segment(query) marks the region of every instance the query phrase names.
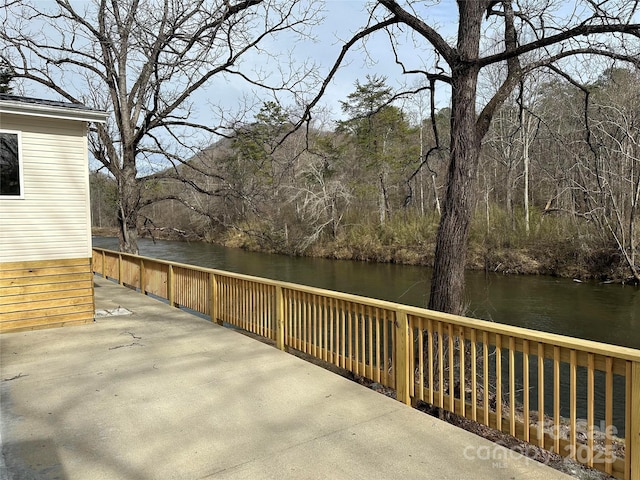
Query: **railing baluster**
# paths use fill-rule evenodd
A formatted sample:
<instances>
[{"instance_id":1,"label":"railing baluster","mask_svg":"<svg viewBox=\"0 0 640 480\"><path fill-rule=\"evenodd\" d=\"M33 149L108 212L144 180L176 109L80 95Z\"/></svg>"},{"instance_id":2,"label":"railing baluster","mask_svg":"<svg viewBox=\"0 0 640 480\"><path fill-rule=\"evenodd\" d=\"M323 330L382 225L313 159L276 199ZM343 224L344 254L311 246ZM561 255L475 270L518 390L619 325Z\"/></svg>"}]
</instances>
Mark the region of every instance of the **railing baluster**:
<instances>
[{"instance_id":1,"label":"railing baluster","mask_svg":"<svg viewBox=\"0 0 640 480\"><path fill-rule=\"evenodd\" d=\"M145 271L144 260L141 256L139 265L140 275L140 291L141 293L146 295L146 280Z\"/></svg>"},{"instance_id":2,"label":"railing baluster","mask_svg":"<svg viewBox=\"0 0 640 480\"><path fill-rule=\"evenodd\" d=\"M475 329L472 329L471 332L470 344L471 350L471 386L472 396L471 401L472 413L471 417L473 421L477 421L477 334Z\"/></svg>"},{"instance_id":3,"label":"railing baluster","mask_svg":"<svg viewBox=\"0 0 640 480\"><path fill-rule=\"evenodd\" d=\"M301 323L300 291L294 290L293 294L293 298L295 315L295 319L293 323L294 328L293 331L293 346L295 349L300 350L300 343L301 329L300 331Z\"/></svg>"},{"instance_id":4,"label":"railing baluster","mask_svg":"<svg viewBox=\"0 0 640 480\"><path fill-rule=\"evenodd\" d=\"M433 405L434 402L434 367L435 363L434 354L433 324L432 319L428 319L427 323L428 337L428 360L429 382L429 393L428 402Z\"/></svg>"},{"instance_id":5,"label":"railing baluster","mask_svg":"<svg viewBox=\"0 0 640 480\"><path fill-rule=\"evenodd\" d=\"M334 304L334 299L329 297L329 316L330 320L329 329L329 339L330 361L337 366L338 364L338 360L336 338L336 333L337 328L336 319L336 307Z\"/></svg>"},{"instance_id":6,"label":"railing baluster","mask_svg":"<svg viewBox=\"0 0 640 480\"><path fill-rule=\"evenodd\" d=\"M576 351L572 349L570 352L570 421L569 430L570 452L570 458L575 459L577 447L576 442L576 432L577 410L577 374L576 355Z\"/></svg>"},{"instance_id":7,"label":"railing baluster","mask_svg":"<svg viewBox=\"0 0 640 480\"><path fill-rule=\"evenodd\" d=\"M354 351L353 353L354 341L357 346L357 342L354 338L354 321L353 306L350 301L346 304L347 312L347 323L348 331L346 336L347 340L347 344L348 350L347 354L348 358L347 368L352 371L356 371L353 364Z\"/></svg>"},{"instance_id":8,"label":"railing baluster","mask_svg":"<svg viewBox=\"0 0 640 480\"><path fill-rule=\"evenodd\" d=\"M358 319L359 319L357 308L357 306L350 302L349 308L350 316L351 314L350 320L351 332L348 338L349 344L352 348L351 354L350 356L352 364L352 371L357 374L359 374L359 327Z\"/></svg>"},{"instance_id":9,"label":"railing baluster","mask_svg":"<svg viewBox=\"0 0 640 480\"><path fill-rule=\"evenodd\" d=\"M281 350L285 350L286 346L285 325L285 320L288 316L286 310L289 303L285 301L284 290L279 284L275 288L275 318L273 322L273 328L275 331L276 346Z\"/></svg>"},{"instance_id":10,"label":"railing baluster","mask_svg":"<svg viewBox=\"0 0 640 480\"><path fill-rule=\"evenodd\" d=\"M175 287L175 280L173 266L169 265L168 275L167 288L167 298L169 305L173 307L175 306L174 301L175 301L174 297Z\"/></svg>"},{"instance_id":11,"label":"railing baluster","mask_svg":"<svg viewBox=\"0 0 640 480\"><path fill-rule=\"evenodd\" d=\"M307 319L306 326L306 348L305 352L309 354L313 354L314 338L313 340L314 330L314 321L313 317L314 305L314 299L313 294L309 293L305 293L306 315Z\"/></svg>"},{"instance_id":12,"label":"railing baluster","mask_svg":"<svg viewBox=\"0 0 640 480\"><path fill-rule=\"evenodd\" d=\"M515 406L516 406L515 387L515 338L511 336L509 338L509 431L512 436L516 435Z\"/></svg>"},{"instance_id":13,"label":"railing baluster","mask_svg":"<svg viewBox=\"0 0 640 480\"><path fill-rule=\"evenodd\" d=\"M490 426L489 413L490 409L489 400L489 345L488 334L485 330L483 333L483 403L484 423L486 426Z\"/></svg>"},{"instance_id":14,"label":"railing baluster","mask_svg":"<svg viewBox=\"0 0 640 480\"><path fill-rule=\"evenodd\" d=\"M424 339L423 318L417 319L418 335L418 372L419 380L418 387L419 389L418 394L418 398L422 401L424 401L424 377L425 373L424 368ZM413 384L414 382L410 382Z\"/></svg>"},{"instance_id":15,"label":"railing baluster","mask_svg":"<svg viewBox=\"0 0 640 480\"><path fill-rule=\"evenodd\" d=\"M212 271L209 275L210 275L211 294L210 303L210 317L212 322L216 322L221 325L223 323L219 318L220 316L218 308L219 308L218 296L220 295L218 283L216 276Z\"/></svg>"},{"instance_id":16,"label":"railing baluster","mask_svg":"<svg viewBox=\"0 0 640 480\"><path fill-rule=\"evenodd\" d=\"M340 366L343 368L347 368L346 355L347 355L346 342L346 307L345 302L341 300L339 303L340 307L340 320L341 326L340 341L341 351L340 349L341 359Z\"/></svg>"},{"instance_id":17,"label":"railing baluster","mask_svg":"<svg viewBox=\"0 0 640 480\"><path fill-rule=\"evenodd\" d=\"M309 348L308 353L313 356L317 356L317 320L316 316L317 310L317 299L316 295L310 293L307 298L309 307L308 311L309 319L309 323L308 340Z\"/></svg>"},{"instance_id":18,"label":"railing baluster","mask_svg":"<svg viewBox=\"0 0 640 480\"><path fill-rule=\"evenodd\" d=\"M545 447L545 377L544 370L545 364L544 347L544 343L538 343L537 355L538 375L538 445L543 448Z\"/></svg>"},{"instance_id":19,"label":"railing baluster","mask_svg":"<svg viewBox=\"0 0 640 480\"><path fill-rule=\"evenodd\" d=\"M311 349L310 353L315 357L318 357L319 353L319 341L318 314L319 316L318 296L311 294L310 297L310 305L311 327L312 325L311 334Z\"/></svg>"},{"instance_id":20,"label":"railing baluster","mask_svg":"<svg viewBox=\"0 0 640 480\"><path fill-rule=\"evenodd\" d=\"M381 315L381 310L376 307L374 311L375 313L375 320L374 324L375 330L375 376L374 381L381 383L381 371L383 368L381 364L381 352L380 347L381 341L381 337L380 333L381 323L380 319Z\"/></svg>"},{"instance_id":21,"label":"railing baluster","mask_svg":"<svg viewBox=\"0 0 640 480\"><path fill-rule=\"evenodd\" d=\"M459 376L460 406L460 410L459 414L464 417L466 414L466 396L465 392L466 388L466 382L465 371L466 367L465 362L465 343L464 330L460 328L458 337L459 347Z\"/></svg>"},{"instance_id":22,"label":"railing baluster","mask_svg":"<svg viewBox=\"0 0 640 480\"><path fill-rule=\"evenodd\" d=\"M560 347L554 346L553 350L554 354L553 361L554 397L554 404L553 408L554 424L553 434L554 444L554 452L560 453L560 436L561 432L560 425L560 399L561 395L560 390Z\"/></svg>"},{"instance_id":23,"label":"railing baluster","mask_svg":"<svg viewBox=\"0 0 640 480\"><path fill-rule=\"evenodd\" d=\"M366 363L367 365L366 352L367 352L366 345L366 320L365 305L359 305L358 309L360 312L359 318L361 331L361 360L362 364L361 369L361 375L366 376L367 372Z\"/></svg>"},{"instance_id":24,"label":"railing baluster","mask_svg":"<svg viewBox=\"0 0 640 480\"><path fill-rule=\"evenodd\" d=\"M408 372L408 383L407 387L409 390L409 395L411 399L416 398L416 380L415 376L416 372L416 359L414 335L414 331L417 327L416 322L409 314L408 317L408 350L409 348L408 357L408 364L407 368Z\"/></svg>"},{"instance_id":25,"label":"railing baluster","mask_svg":"<svg viewBox=\"0 0 640 480\"><path fill-rule=\"evenodd\" d=\"M609 429L613 424L613 359L610 357L606 357L605 362L605 420L606 428ZM612 440L611 435L607 434L605 437L605 472L611 475L614 458L612 447Z\"/></svg>"},{"instance_id":26,"label":"railing baluster","mask_svg":"<svg viewBox=\"0 0 640 480\"><path fill-rule=\"evenodd\" d=\"M303 351L304 331L304 324L305 320L304 316L305 312L303 298L303 292L297 292L296 296L297 300L298 316L298 320L297 343L297 349Z\"/></svg>"},{"instance_id":27,"label":"railing baluster","mask_svg":"<svg viewBox=\"0 0 640 480\"><path fill-rule=\"evenodd\" d=\"M368 345L368 357L367 361L369 378L373 380L374 378L374 357L373 348L376 338L373 333L373 328L372 309L370 306L366 306L367 329L368 333L367 339Z\"/></svg>"},{"instance_id":28,"label":"railing baluster","mask_svg":"<svg viewBox=\"0 0 640 480\"><path fill-rule=\"evenodd\" d=\"M327 297L323 296L323 347L323 360L327 362L331 362L330 352L329 329L328 327L331 322L330 318L330 314L329 301Z\"/></svg>"},{"instance_id":29,"label":"railing baluster","mask_svg":"<svg viewBox=\"0 0 640 480\"><path fill-rule=\"evenodd\" d=\"M438 351L438 376L439 380L438 403L438 407L444 408L444 350L443 327L442 322L438 322L438 343L437 347Z\"/></svg>"},{"instance_id":30,"label":"railing baluster","mask_svg":"<svg viewBox=\"0 0 640 480\"><path fill-rule=\"evenodd\" d=\"M383 381L386 386L390 385L391 383L389 376L389 372L390 364L389 360L390 356L389 351L389 331L391 320L389 317L389 313L387 310L383 310L383 315L384 315L382 323L383 335L382 333L383 349Z\"/></svg>"},{"instance_id":31,"label":"railing baluster","mask_svg":"<svg viewBox=\"0 0 640 480\"><path fill-rule=\"evenodd\" d=\"M586 400L587 412L587 443L589 451L588 466L593 468L594 434L595 417L594 415L595 393L595 379L594 375L595 365L595 361L594 354L590 353L587 356L587 396Z\"/></svg>"},{"instance_id":32,"label":"railing baluster","mask_svg":"<svg viewBox=\"0 0 640 480\"><path fill-rule=\"evenodd\" d=\"M523 343L523 406L524 440L529 443L530 439L530 417L529 388L530 390L529 381L529 344L528 340L524 340Z\"/></svg>"},{"instance_id":33,"label":"railing baluster","mask_svg":"<svg viewBox=\"0 0 640 480\"><path fill-rule=\"evenodd\" d=\"M502 366L501 337L498 333L496 336L495 354L496 356L496 408L495 406L496 414L496 429L502 432Z\"/></svg>"},{"instance_id":34,"label":"railing baluster","mask_svg":"<svg viewBox=\"0 0 640 480\"><path fill-rule=\"evenodd\" d=\"M449 395L449 408L451 412L455 412L455 395L454 362L454 344L453 329L453 325L449 323L447 326L448 342L448 350L449 348L448 357L449 381L448 385Z\"/></svg>"},{"instance_id":35,"label":"railing baluster","mask_svg":"<svg viewBox=\"0 0 640 480\"><path fill-rule=\"evenodd\" d=\"M308 330L308 309L307 294L304 292L300 292L300 303L301 313L300 336L300 350L307 353L308 338L307 340Z\"/></svg>"},{"instance_id":36,"label":"railing baluster","mask_svg":"<svg viewBox=\"0 0 640 480\"><path fill-rule=\"evenodd\" d=\"M123 275L122 258L122 254L118 254L118 283L121 285L123 285Z\"/></svg>"},{"instance_id":37,"label":"railing baluster","mask_svg":"<svg viewBox=\"0 0 640 480\"><path fill-rule=\"evenodd\" d=\"M261 335L267 338L271 338L275 340L275 338L271 336L269 325L269 318L267 314L269 312L267 300L267 285L257 283L256 286L256 296L257 300L256 311L257 309L256 315L258 316L259 320Z\"/></svg>"}]
</instances>

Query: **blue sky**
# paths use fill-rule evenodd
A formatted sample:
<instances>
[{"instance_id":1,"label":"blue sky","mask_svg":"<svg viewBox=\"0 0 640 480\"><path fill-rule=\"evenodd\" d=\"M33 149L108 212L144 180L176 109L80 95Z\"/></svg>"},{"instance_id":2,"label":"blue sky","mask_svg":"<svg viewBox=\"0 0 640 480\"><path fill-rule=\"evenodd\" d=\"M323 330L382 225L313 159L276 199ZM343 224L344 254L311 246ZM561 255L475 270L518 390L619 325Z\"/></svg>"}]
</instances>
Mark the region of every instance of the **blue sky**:
<instances>
[{"instance_id":1,"label":"blue sky","mask_svg":"<svg viewBox=\"0 0 640 480\"><path fill-rule=\"evenodd\" d=\"M395 64L394 57L390 47L387 35L383 32L378 32L369 38L364 46L355 49L348 57L348 64L340 71L326 97L325 102L334 107L354 89L354 82L359 79L363 81L366 75L382 75L387 77L390 86L398 88L407 83L412 84L419 78L403 76L399 66ZM339 40L345 40L365 25L369 16L366 1L350 0L328 0L326 8L326 20L319 30L319 35L334 42L325 41L322 47L313 52L326 68L330 67L337 56L342 45ZM436 23L443 34L453 37L457 28L457 8L453 0L445 0L434 4L420 12L424 20ZM409 67L422 67L430 54L424 43L416 45L408 38L403 38L400 54ZM377 7L382 14L385 10L381 7Z\"/></svg>"},{"instance_id":2,"label":"blue sky","mask_svg":"<svg viewBox=\"0 0 640 480\"><path fill-rule=\"evenodd\" d=\"M367 25L371 0L324 0L324 21L313 30L318 41L296 41L289 35L270 40L265 47L268 51L289 51L297 62L312 61L318 66L318 74L320 78L331 68L345 40ZM418 76L403 76L395 63L386 33L378 32L367 39L365 44L353 49L348 56L344 65L329 86L321 103L329 109L333 118L340 116L340 101L345 100L348 94L353 91L356 80L364 81L367 75L385 76L389 85L395 89L405 85L414 85L422 79ZM197 107L192 120L213 117L208 103L234 108L243 96L251 96L253 91L237 79L217 79L194 95L193 102ZM455 0L423 0L411 2L417 13L425 22L435 27L449 42L453 44L457 28L457 8ZM431 65L431 51L424 40L413 38L406 27L398 34L400 54L409 67L414 68ZM243 69L259 66L268 70L277 71L277 65L258 54L247 59ZM17 93L51 98L51 93L36 85L26 85L24 90ZM568 15L575 13L572 9L573 2L558 2L553 5ZM443 88L437 99L437 109L448 106L448 92ZM33 0L40 5L52 5L51 0ZM378 5L379 19L384 15L385 9ZM79 5L88 0L73 0L74 4ZM314 91L310 89L307 96L313 95ZM285 104L292 100L283 98Z\"/></svg>"},{"instance_id":3,"label":"blue sky","mask_svg":"<svg viewBox=\"0 0 640 480\"><path fill-rule=\"evenodd\" d=\"M282 36L270 41L268 49L289 51L298 62L311 61L317 65L319 76L326 74L335 61L344 42L368 23L370 1L366 0L324 0L324 20L313 29L317 42L293 42L290 36ZM364 81L367 75L386 76L391 87L398 88L405 83L414 84L418 79L400 75L400 69L395 63L385 32L377 32L365 42L352 49L342 67L328 88L321 104L331 111L333 119L340 116L340 101L345 100L348 94L353 91L356 80ZM207 107L208 102L230 108L236 107L243 97L253 95L254 91L236 79L217 79L195 94L193 99L196 109L194 119L211 117L211 109ZM456 32L457 8L454 0L415 2L422 5L421 14L425 20L436 23L445 32L452 36ZM416 48L412 41L406 37L401 50L404 59L413 67L420 67L428 52L423 42L420 48ZM38 85L25 83L24 90L19 88L18 93L39 97L52 98L53 93ZM259 66L275 71L275 65L267 63L259 65L266 60L257 56L245 63L244 68ZM447 106L449 100L443 95L439 100L439 108ZM50 0L36 0L36 4L51 5ZM379 5L378 10L381 17L387 11ZM80 8L83 0L72 2Z\"/></svg>"},{"instance_id":4,"label":"blue sky","mask_svg":"<svg viewBox=\"0 0 640 480\"><path fill-rule=\"evenodd\" d=\"M324 21L313 29L317 42L296 42L292 49L291 39L285 36L270 43L270 48L283 51L290 50L299 62L310 60L318 65L320 75L326 74L333 65L345 41L368 24L370 2L361 0L325 0ZM356 80L364 81L367 75L387 76L389 86L399 88L405 84L413 85L419 78L415 76L411 77L403 76L399 66L395 64L387 36L384 32L379 32L369 37L366 43L353 48L324 95L321 105L331 111L333 119L341 116L340 101L346 100L347 95L353 91ZM435 4L421 11L424 19L436 22L442 32L452 37L457 30L457 8L454 0L444 0L440 2L422 2ZM198 94L204 101L208 100L233 106L247 89L240 83L217 79L212 86ZM424 48L424 41L418 49L410 39L405 38L401 52L410 67L421 67L423 61L429 61L429 50ZM448 106L448 95L440 95L438 99L438 108ZM386 11L382 7L378 7L381 15ZM273 69L273 65L266 63L265 67ZM256 57L257 63L262 60Z\"/></svg>"}]
</instances>

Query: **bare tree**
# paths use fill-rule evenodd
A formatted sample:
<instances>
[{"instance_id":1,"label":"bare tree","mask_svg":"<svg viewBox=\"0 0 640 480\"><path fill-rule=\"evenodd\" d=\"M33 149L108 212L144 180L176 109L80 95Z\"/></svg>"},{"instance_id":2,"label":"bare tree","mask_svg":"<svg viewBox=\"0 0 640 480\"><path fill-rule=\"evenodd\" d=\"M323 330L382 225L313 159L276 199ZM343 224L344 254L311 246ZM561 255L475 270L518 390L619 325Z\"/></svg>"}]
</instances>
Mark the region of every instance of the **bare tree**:
<instances>
[{"instance_id":1,"label":"bare tree","mask_svg":"<svg viewBox=\"0 0 640 480\"><path fill-rule=\"evenodd\" d=\"M17 0L1 9L0 60L14 67L15 78L38 83L66 100L109 111L112 119L105 125L96 125L89 144L92 155L112 174L117 183L120 249L129 252L137 252L137 231L141 209L155 199L144 198L146 181L179 175L177 166L198 149L211 143L211 136L223 132L226 120L222 106L214 118L195 120L194 94L208 89L211 99L220 94L212 83L217 80L219 85L245 83L253 87L268 88L273 95L302 86L308 71L288 69L289 59L274 58L275 72L267 72L263 65L254 70L242 63L244 58L265 59L274 54L262 48L277 35L306 35L318 12L313 3L305 0L93 0L89 2Z\"/></svg>"},{"instance_id":2,"label":"bare tree","mask_svg":"<svg viewBox=\"0 0 640 480\"><path fill-rule=\"evenodd\" d=\"M451 123L449 163L447 186L437 238L429 308L454 313L464 313L464 272L470 224L475 203L481 144L495 113L527 74L540 69L548 69L561 74L572 57L603 56L623 61L638 62L640 26L637 22L639 1L592 2L588 0L571 2L470 0L457 0L458 20L454 43L448 42L446 31L430 18L430 8L441 2L378 0L373 2L369 23L345 43L319 94L321 95L350 49L372 34L382 31L387 33L397 61L404 73L423 75L432 89L436 82L446 83L451 91ZM486 99L478 98L478 83L483 70L495 64L504 64L504 75L496 89ZM407 27L414 35L413 42L425 44L421 57L432 62L422 68L415 68L415 52L398 46L399 38L406 38L402 31ZM496 42L485 32L501 32L501 40ZM411 63L402 58L403 53L410 56Z\"/></svg>"},{"instance_id":3,"label":"bare tree","mask_svg":"<svg viewBox=\"0 0 640 480\"><path fill-rule=\"evenodd\" d=\"M595 91L593 107L596 111L593 115L592 126L596 156L595 160L597 168L591 170L592 184L588 190L597 196L596 202L599 206L596 213L612 237L627 265L634 281L640 284L640 267L637 263L637 247L638 243L637 220L640 196L640 96L636 87L640 74L628 70L612 68L606 73Z\"/></svg>"},{"instance_id":4,"label":"bare tree","mask_svg":"<svg viewBox=\"0 0 640 480\"><path fill-rule=\"evenodd\" d=\"M511 219L512 229L516 229L516 218L514 212L514 195L517 185L521 180L523 186L522 191L525 233L528 237L530 233L530 178L531 148L540 127L539 106L542 87L541 80L530 75L522 79L519 86L494 116L493 124L486 137L486 145L490 147L491 155L505 170L505 181L504 190L506 210ZM522 165L521 174L516 170Z\"/></svg>"}]
</instances>

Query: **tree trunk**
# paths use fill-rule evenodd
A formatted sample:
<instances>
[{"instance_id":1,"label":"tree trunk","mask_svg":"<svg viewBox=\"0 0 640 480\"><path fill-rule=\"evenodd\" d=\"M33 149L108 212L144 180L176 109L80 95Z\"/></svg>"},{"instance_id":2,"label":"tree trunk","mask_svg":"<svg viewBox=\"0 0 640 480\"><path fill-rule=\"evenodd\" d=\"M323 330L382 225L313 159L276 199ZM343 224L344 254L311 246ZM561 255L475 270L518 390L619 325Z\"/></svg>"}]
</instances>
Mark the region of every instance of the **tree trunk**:
<instances>
[{"instance_id":1,"label":"tree trunk","mask_svg":"<svg viewBox=\"0 0 640 480\"><path fill-rule=\"evenodd\" d=\"M476 125L476 112L475 108L478 73L478 69L474 62L478 57L481 21L484 13L482 2L459 2L460 16L458 43L459 60L452 67L452 101L450 159L447 176L447 187L446 194L442 207L442 214L437 235L434 264L428 308L449 313L464 314L464 277L469 231L477 187L477 173L479 160L481 136Z\"/></svg>"},{"instance_id":2,"label":"tree trunk","mask_svg":"<svg viewBox=\"0 0 640 480\"><path fill-rule=\"evenodd\" d=\"M120 171L118 177L118 207L119 247L120 251L134 254L138 254L138 237L137 222L140 206L140 189L136 176L135 159L124 162L124 167ZM133 157L133 151L128 154Z\"/></svg>"},{"instance_id":3,"label":"tree trunk","mask_svg":"<svg viewBox=\"0 0 640 480\"><path fill-rule=\"evenodd\" d=\"M525 144L525 148L523 157L524 169L524 188L523 197L524 203L525 225L525 230L527 238L530 234L530 219L529 196L529 141L528 138Z\"/></svg>"},{"instance_id":4,"label":"tree trunk","mask_svg":"<svg viewBox=\"0 0 640 480\"><path fill-rule=\"evenodd\" d=\"M437 210L438 215L441 215L441 206L438 194L438 192L435 173L434 175L433 172L431 175L434 192L434 197L436 212Z\"/></svg>"},{"instance_id":5,"label":"tree trunk","mask_svg":"<svg viewBox=\"0 0 640 480\"><path fill-rule=\"evenodd\" d=\"M522 113L526 118L525 124L521 125L521 129L523 152L523 165L524 169L523 173L524 181L524 190L523 194L525 223L525 231L527 238L530 234L530 216L529 193L529 176L530 154L530 148L533 136L535 132L533 124L533 119L531 114Z\"/></svg>"},{"instance_id":6,"label":"tree trunk","mask_svg":"<svg viewBox=\"0 0 640 480\"><path fill-rule=\"evenodd\" d=\"M506 171L506 176L505 205L507 214L511 223L512 230L516 230L516 222L513 202L514 178L514 168L512 160L508 153L506 156L507 159L506 164L507 173Z\"/></svg>"},{"instance_id":7,"label":"tree trunk","mask_svg":"<svg viewBox=\"0 0 640 480\"><path fill-rule=\"evenodd\" d=\"M447 177L447 189L442 208L442 215L437 234L434 265L429 305L430 309L457 314L462 314L464 310L464 276L469 230L476 191L476 174L478 166L480 143L476 132L474 103L477 78L477 71L467 71L454 80L453 95L453 112L450 161Z\"/></svg>"}]
</instances>

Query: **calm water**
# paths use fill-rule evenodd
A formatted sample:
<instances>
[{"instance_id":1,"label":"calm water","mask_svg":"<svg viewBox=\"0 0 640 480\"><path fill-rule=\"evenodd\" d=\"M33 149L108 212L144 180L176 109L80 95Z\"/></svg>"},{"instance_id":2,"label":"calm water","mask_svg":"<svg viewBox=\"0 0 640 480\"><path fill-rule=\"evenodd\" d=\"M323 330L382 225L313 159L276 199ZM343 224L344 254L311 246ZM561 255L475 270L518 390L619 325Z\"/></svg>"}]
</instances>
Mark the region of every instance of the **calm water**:
<instances>
[{"instance_id":1,"label":"calm water","mask_svg":"<svg viewBox=\"0 0 640 480\"><path fill-rule=\"evenodd\" d=\"M467 272L467 292L468 316L502 323L640 349L640 288L636 287L591 282L577 283L571 280L542 276L509 276L479 272ZM141 255L203 266L350 293L422 307L426 306L431 270L423 267L293 257L249 252L198 242L153 241L142 238L139 245ZM94 237L94 246L117 250L117 239Z\"/></svg>"}]
</instances>

